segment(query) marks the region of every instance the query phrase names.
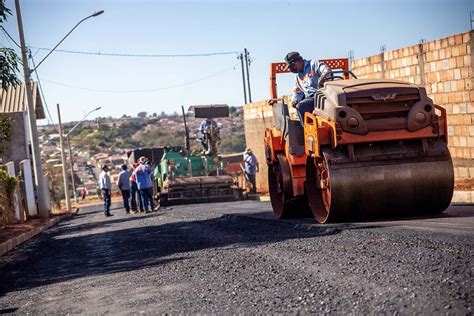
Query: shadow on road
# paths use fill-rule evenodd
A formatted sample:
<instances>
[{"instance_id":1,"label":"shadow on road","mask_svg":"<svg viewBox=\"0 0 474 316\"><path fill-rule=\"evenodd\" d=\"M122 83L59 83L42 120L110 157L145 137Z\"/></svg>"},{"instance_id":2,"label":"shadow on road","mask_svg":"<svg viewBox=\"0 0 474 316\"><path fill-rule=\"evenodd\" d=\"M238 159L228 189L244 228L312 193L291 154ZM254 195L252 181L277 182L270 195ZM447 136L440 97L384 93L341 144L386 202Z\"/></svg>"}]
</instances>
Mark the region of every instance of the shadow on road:
<instances>
[{"instance_id":1,"label":"shadow on road","mask_svg":"<svg viewBox=\"0 0 474 316\"><path fill-rule=\"evenodd\" d=\"M27 289L81 278L136 270L146 267L154 267L182 260L188 260L193 252L206 249L217 249L253 246L303 238L314 238L339 233L345 230L380 228L385 223L380 219L376 220L382 223L376 224L372 222L320 225L310 218L276 221L272 213L267 210L262 212L248 213L237 212L210 219L174 222L155 225L156 221L148 220L161 215L119 217L97 222L92 216L99 211L88 210L65 221L4 258L0 258L0 295L14 291ZM437 217L473 217L473 211L462 208L455 208ZM416 219L412 218L386 219L392 221L397 220ZM87 222L89 215L93 221Z\"/></svg>"},{"instance_id":2,"label":"shadow on road","mask_svg":"<svg viewBox=\"0 0 474 316\"><path fill-rule=\"evenodd\" d=\"M240 247L247 247L259 244L268 244L298 238L310 238L339 233L341 229L298 230L283 223L266 223L247 217L236 217L225 215L221 217L203 220L174 222L153 226L142 226L147 224L147 218L139 217L120 218L105 222L82 223L74 226L75 217L46 232L11 255L13 260L0 262L0 295L13 291L22 290L86 277L137 270L146 267L157 266L189 258L191 252L209 248ZM133 224L131 228L103 231L95 229L108 225L134 221L144 219L140 226Z\"/></svg>"}]
</instances>

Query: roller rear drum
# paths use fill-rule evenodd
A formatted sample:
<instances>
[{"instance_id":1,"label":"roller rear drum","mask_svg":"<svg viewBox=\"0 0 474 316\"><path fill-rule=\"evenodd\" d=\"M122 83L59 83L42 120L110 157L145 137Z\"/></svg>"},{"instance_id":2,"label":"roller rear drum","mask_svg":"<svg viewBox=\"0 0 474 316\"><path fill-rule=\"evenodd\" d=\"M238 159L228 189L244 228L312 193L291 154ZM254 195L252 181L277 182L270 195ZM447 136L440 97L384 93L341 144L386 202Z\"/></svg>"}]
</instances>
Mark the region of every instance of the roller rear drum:
<instances>
[{"instance_id":1,"label":"roller rear drum","mask_svg":"<svg viewBox=\"0 0 474 316\"><path fill-rule=\"evenodd\" d=\"M356 153L357 161L351 160L341 151L324 148L324 159L308 159L306 188L309 202L313 215L318 222L323 223L329 221L343 221L374 217L381 218L395 216L435 214L444 211L450 204L454 186L454 176L452 162L446 144L441 140L430 142L428 154L421 154L415 143L401 144L382 144L378 146L362 147Z\"/></svg>"}]
</instances>

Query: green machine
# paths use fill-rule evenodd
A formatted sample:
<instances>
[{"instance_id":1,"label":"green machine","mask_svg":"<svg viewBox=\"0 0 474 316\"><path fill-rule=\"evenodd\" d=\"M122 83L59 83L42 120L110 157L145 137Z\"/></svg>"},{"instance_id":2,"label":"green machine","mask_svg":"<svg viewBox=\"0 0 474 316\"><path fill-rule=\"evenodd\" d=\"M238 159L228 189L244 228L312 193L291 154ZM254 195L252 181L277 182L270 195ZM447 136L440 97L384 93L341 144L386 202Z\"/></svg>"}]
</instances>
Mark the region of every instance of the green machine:
<instances>
[{"instance_id":1,"label":"green machine","mask_svg":"<svg viewBox=\"0 0 474 316\"><path fill-rule=\"evenodd\" d=\"M161 205L223 201L235 200L242 198L242 189L236 185L233 177L227 175L222 157L218 152L218 146L220 142L220 130L222 126L214 121L213 118L226 117L230 114L228 105L198 105L189 107L188 111L193 112L195 118L201 118L206 120L207 124L202 124L197 134L191 136L187 125L184 107L182 109L185 134L185 146L165 147L160 165L155 168L155 178L158 182L160 201ZM190 139L199 140L204 148L200 151L190 151Z\"/></svg>"}]
</instances>

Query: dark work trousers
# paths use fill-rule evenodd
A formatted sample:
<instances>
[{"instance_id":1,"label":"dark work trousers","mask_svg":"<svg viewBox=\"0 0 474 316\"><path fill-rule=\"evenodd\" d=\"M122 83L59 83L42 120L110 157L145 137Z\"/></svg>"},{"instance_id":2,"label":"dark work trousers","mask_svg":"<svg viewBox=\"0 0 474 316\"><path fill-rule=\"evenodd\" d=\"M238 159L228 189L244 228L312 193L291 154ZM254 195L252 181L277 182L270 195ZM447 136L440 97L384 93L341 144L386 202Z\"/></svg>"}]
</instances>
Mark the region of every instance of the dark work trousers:
<instances>
[{"instance_id":1,"label":"dark work trousers","mask_svg":"<svg viewBox=\"0 0 474 316\"><path fill-rule=\"evenodd\" d=\"M108 216L109 215L110 215L111 197L111 195L110 190L106 189L103 189L101 190L104 203L104 215Z\"/></svg>"},{"instance_id":2,"label":"dark work trousers","mask_svg":"<svg viewBox=\"0 0 474 316\"><path fill-rule=\"evenodd\" d=\"M256 175L254 174L246 173L247 176L252 186L251 193L254 194L256 193Z\"/></svg>"},{"instance_id":3,"label":"dark work trousers","mask_svg":"<svg viewBox=\"0 0 474 316\"><path fill-rule=\"evenodd\" d=\"M306 98L299 102L296 106L298 116L302 126L304 127L304 116L306 112L312 113L314 109L314 97L309 97L311 98Z\"/></svg>"},{"instance_id":4,"label":"dark work trousers","mask_svg":"<svg viewBox=\"0 0 474 316\"><path fill-rule=\"evenodd\" d=\"M201 140L201 143L203 147L206 151L209 149L206 141L205 140Z\"/></svg>"},{"instance_id":5,"label":"dark work trousers","mask_svg":"<svg viewBox=\"0 0 474 316\"><path fill-rule=\"evenodd\" d=\"M149 188L141 189L140 191L142 199L142 204L145 211L148 211L149 210L149 206L151 207L151 211L155 210L154 209L153 192L153 188L151 187Z\"/></svg>"},{"instance_id":6,"label":"dark work trousers","mask_svg":"<svg viewBox=\"0 0 474 316\"><path fill-rule=\"evenodd\" d=\"M131 212L130 211L130 206L129 202L130 196L130 190L121 190L123 201L123 205L127 213Z\"/></svg>"},{"instance_id":7,"label":"dark work trousers","mask_svg":"<svg viewBox=\"0 0 474 316\"><path fill-rule=\"evenodd\" d=\"M143 211L143 208L141 199L141 195L136 182L132 181L131 182L131 206L132 210L136 211L138 210ZM137 209L137 205L138 203L138 207Z\"/></svg>"}]
</instances>

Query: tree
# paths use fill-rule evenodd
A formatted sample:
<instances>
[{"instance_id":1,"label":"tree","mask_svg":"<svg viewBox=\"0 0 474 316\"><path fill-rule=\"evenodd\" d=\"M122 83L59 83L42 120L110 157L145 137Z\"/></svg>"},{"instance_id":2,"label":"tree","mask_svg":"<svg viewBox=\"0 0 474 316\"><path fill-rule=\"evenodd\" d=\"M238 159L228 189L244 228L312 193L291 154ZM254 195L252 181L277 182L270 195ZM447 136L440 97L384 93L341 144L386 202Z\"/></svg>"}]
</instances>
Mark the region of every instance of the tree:
<instances>
[{"instance_id":1,"label":"tree","mask_svg":"<svg viewBox=\"0 0 474 316\"><path fill-rule=\"evenodd\" d=\"M2 83L2 88L5 89L10 85L14 85L20 82L17 75L18 70L19 59L17 55L13 49L9 48L2 47L0 50L0 79ZM8 15L11 15L11 10L6 7L4 0L0 0L0 27L7 19Z\"/></svg>"},{"instance_id":2,"label":"tree","mask_svg":"<svg viewBox=\"0 0 474 316\"><path fill-rule=\"evenodd\" d=\"M20 82L17 76L19 59L14 50L10 48L1 47L0 50L0 78L2 85L2 89L7 89L9 85L14 85ZM3 155L9 146L11 135L11 129L13 122L10 116L2 114L0 117L0 155ZM0 27L7 19L8 15L11 15L11 11L5 6L4 0L0 0Z\"/></svg>"},{"instance_id":3,"label":"tree","mask_svg":"<svg viewBox=\"0 0 474 316\"><path fill-rule=\"evenodd\" d=\"M137 115L137 117L144 118L147 116L147 112L139 112Z\"/></svg>"}]
</instances>

